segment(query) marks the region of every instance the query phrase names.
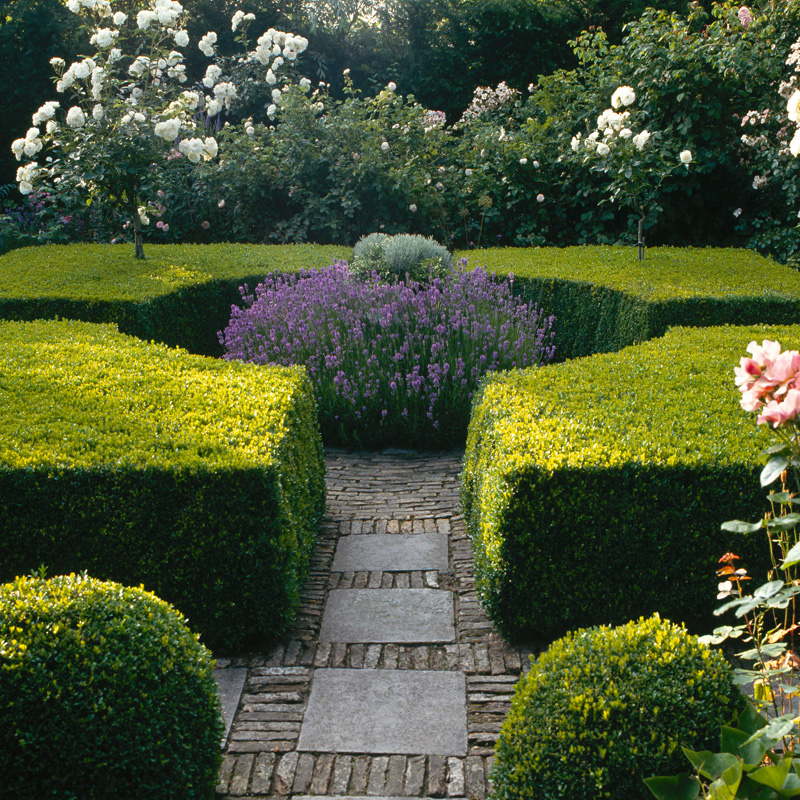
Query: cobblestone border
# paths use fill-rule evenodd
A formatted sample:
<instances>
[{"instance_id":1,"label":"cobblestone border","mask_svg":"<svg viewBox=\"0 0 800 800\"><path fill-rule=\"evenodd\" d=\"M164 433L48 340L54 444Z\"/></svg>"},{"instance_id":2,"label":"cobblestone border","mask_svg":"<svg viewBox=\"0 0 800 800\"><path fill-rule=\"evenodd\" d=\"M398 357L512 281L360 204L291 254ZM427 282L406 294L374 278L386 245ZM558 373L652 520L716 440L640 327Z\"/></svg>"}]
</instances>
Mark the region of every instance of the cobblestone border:
<instances>
[{"instance_id":1,"label":"cobblestone border","mask_svg":"<svg viewBox=\"0 0 800 800\"><path fill-rule=\"evenodd\" d=\"M323 522L297 619L287 640L267 655L219 661L217 666L248 667L248 678L226 747L217 790L218 798L283 798L292 795L331 796L379 796L483 799L488 792L494 745L520 673L527 664L529 653L512 648L495 632L478 601L474 588L472 552L463 520L457 513L460 454L437 456L377 454L349 456L335 452L327 453L328 514ZM467 682L468 749L466 758L430 755L297 753L295 749L315 667L448 670L465 672ZM455 591L457 643L432 645L316 643L327 593L332 588L435 588ZM450 571L372 572L330 572L337 538L341 535L376 533L420 534L435 531L449 534Z\"/></svg>"}]
</instances>

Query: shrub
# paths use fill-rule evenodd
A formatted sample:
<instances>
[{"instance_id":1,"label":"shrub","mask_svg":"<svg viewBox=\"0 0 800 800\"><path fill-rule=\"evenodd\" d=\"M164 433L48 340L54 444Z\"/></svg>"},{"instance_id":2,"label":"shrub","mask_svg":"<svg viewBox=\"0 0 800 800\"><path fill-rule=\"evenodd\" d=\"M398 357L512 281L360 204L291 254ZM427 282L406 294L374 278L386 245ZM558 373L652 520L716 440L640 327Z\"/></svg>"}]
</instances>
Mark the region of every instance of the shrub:
<instances>
[{"instance_id":1,"label":"shrub","mask_svg":"<svg viewBox=\"0 0 800 800\"><path fill-rule=\"evenodd\" d=\"M311 386L301 368L258 368L206 358L121 335L111 327L88 323L44 321L0 324L0 498L0 580L9 580L44 563L52 574L86 570L97 577L144 587L177 606L210 647L235 649L247 641L278 637L294 617L324 503L324 463Z\"/></svg>"},{"instance_id":2,"label":"shrub","mask_svg":"<svg viewBox=\"0 0 800 800\"><path fill-rule=\"evenodd\" d=\"M124 333L181 347L202 355L221 355L216 333L228 321L231 305L239 299L238 287L244 282L260 280L267 272L292 271L329 264L333 258L349 256L350 249L309 245L273 246L232 244L208 245L153 245L148 247L148 260L136 260L127 247L75 244L67 246L29 247L0 256L0 319L25 320L60 317L95 322L114 322Z\"/></svg>"},{"instance_id":3,"label":"shrub","mask_svg":"<svg viewBox=\"0 0 800 800\"><path fill-rule=\"evenodd\" d=\"M497 248L470 255L470 261L505 276L513 273L514 291L528 302L535 302L553 314L557 322L555 343L558 360L612 351L663 335L672 326L695 326L771 324L793 324L800 315L800 274L748 250L735 249L662 247L649 249L644 263L637 261L635 249L603 246L559 248Z\"/></svg>"},{"instance_id":4,"label":"shrub","mask_svg":"<svg viewBox=\"0 0 800 800\"><path fill-rule=\"evenodd\" d=\"M144 797L167 800L213 798L223 730L211 656L175 609L149 592L74 574L49 579L20 577L0 587L0 762L2 796L34 798L55 797L78 800Z\"/></svg>"},{"instance_id":5,"label":"shrub","mask_svg":"<svg viewBox=\"0 0 800 800\"><path fill-rule=\"evenodd\" d=\"M753 537L740 538L720 530L722 521L759 515L764 500L758 488L758 466L751 454L767 433L754 431L751 420L738 407L732 371L750 340L777 339L787 347L800 340L800 327L741 327L673 329L663 337L616 353L599 355L534 370L517 370L487 377L474 401L462 474L462 504L475 555L477 589L491 616L509 636L558 635L575 626L620 623L638 614L658 612L692 626L710 627L716 591L715 571L719 555L734 547L753 575L768 569L770 559Z\"/></svg>"},{"instance_id":6,"label":"shrub","mask_svg":"<svg viewBox=\"0 0 800 800\"><path fill-rule=\"evenodd\" d=\"M380 233L373 233L359 240L354 248L351 270L357 276L363 279L375 272L384 280L408 280L423 282L435 278L443 278L453 267L452 256L447 249L432 239L418 235L400 234L391 237Z\"/></svg>"},{"instance_id":7,"label":"shrub","mask_svg":"<svg viewBox=\"0 0 800 800\"><path fill-rule=\"evenodd\" d=\"M679 744L702 750L718 739L720 726L731 721L746 703L742 694L732 683L732 670L719 652L712 652L680 627L655 616L615 628L603 627L577 630L551 645L532 665L530 673L519 681L509 714L504 723L498 741L492 777L495 800L595 800L624 798L645 800L651 796L642 779L662 771L680 767L684 760Z\"/></svg>"},{"instance_id":8,"label":"shrub","mask_svg":"<svg viewBox=\"0 0 800 800\"><path fill-rule=\"evenodd\" d=\"M244 309L234 308L229 326L220 335L228 358L260 364L304 364L315 388L323 437L328 443L341 442L370 446L401 441L408 446L435 447L464 441L472 394L482 373L517 366L534 366L552 357L550 322L538 308L513 298L507 282L495 282L484 270L460 271L424 286L413 283L385 284L374 278L356 281L343 261L326 269L291 275L273 275L255 289L255 297L243 289Z\"/></svg>"}]
</instances>

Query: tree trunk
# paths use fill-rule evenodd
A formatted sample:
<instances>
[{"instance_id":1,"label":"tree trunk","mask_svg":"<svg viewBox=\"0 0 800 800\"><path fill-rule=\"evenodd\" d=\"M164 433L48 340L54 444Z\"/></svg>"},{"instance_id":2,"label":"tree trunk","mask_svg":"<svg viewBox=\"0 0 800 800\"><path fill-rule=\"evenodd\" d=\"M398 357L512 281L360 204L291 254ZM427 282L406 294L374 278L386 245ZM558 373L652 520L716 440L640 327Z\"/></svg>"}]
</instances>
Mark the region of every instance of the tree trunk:
<instances>
[{"instance_id":1,"label":"tree trunk","mask_svg":"<svg viewBox=\"0 0 800 800\"><path fill-rule=\"evenodd\" d=\"M138 210L138 205L135 199L134 200L132 211L133 215L134 230L135 258L138 259L145 260L141 222Z\"/></svg>"},{"instance_id":2,"label":"tree trunk","mask_svg":"<svg viewBox=\"0 0 800 800\"><path fill-rule=\"evenodd\" d=\"M638 260L642 261L644 258L645 243L643 235L643 226L644 216L640 216L638 223L638 239L637 243L638 251Z\"/></svg>"}]
</instances>

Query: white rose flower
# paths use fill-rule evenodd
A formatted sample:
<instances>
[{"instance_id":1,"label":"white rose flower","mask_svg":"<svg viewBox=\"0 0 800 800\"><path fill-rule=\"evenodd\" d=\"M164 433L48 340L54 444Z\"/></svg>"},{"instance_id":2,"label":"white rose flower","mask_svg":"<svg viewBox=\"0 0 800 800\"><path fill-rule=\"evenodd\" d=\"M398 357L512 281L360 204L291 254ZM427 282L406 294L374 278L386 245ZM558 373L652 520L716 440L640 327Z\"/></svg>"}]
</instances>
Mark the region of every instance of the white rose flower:
<instances>
[{"instance_id":1,"label":"white rose flower","mask_svg":"<svg viewBox=\"0 0 800 800\"><path fill-rule=\"evenodd\" d=\"M141 224L148 225L150 221L146 213L146 208L140 205L137 209Z\"/></svg>"},{"instance_id":2,"label":"white rose flower","mask_svg":"<svg viewBox=\"0 0 800 800\"><path fill-rule=\"evenodd\" d=\"M624 128L620 130L619 135L624 139L628 139L632 137L632 133L631 129L627 128Z\"/></svg>"},{"instance_id":3,"label":"white rose flower","mask_svg":"<svg viewBox=\"0 0 800 800\"><path fill-rule=\"evenodd\" d=\"M59 106L58 101L48 101L37 110L32 117L32 121L35 126L39 125L51 119L55 116L55 111Z\"/></svg>"},{"instance_id":4,"label":"white rose flower","mask_svg":"<svg viewBox=\"0 0 800 800\"><path fill-rule=\"evenodd\" d=\"M651 135L649 131L644 130L632 137L632 141L638 150L642 150L649 140Z\"/></svg>"},{"instance_id":5,"label":"white rose flower","mask_svg":"<svg viewBox=\"0 0 800 800\"><path fill-rule=\"evenodd\" d=\"M198 47L208 58L214 55L214 45L217 41L217 34L212 31L205 34L198 43Z\"/></svg>"},{"instance_id":6,"label":"white rose flower","mask_svg":"<svg viewBox=\"0 0 800 800\"><path fill-rule=\"evenodd\" d=\"M118 35L118 31L108 28L98 28L90 39L90 43L95 45L101 49L105 49L111 47Z\"/></svg>"},{"instance_id":7,"label":"white rose flower","mask_svg":"<svg viewBox=\"0 0 800 800\"><path fill-rule=\"evenodd\" d=\"M269 68L266 74L265 80L269 85L273 85L277 82L277 78L275 74L271 68Z\"/></svg>"},{"instance_id":8,"label":"white rose flower","mask_svg":"<svg viewBox=\"0 0 800 800\"><path fill-rule=\"evenodd\" d=\"M612 108L617 109L623 106L630 106L636 99L636 94L632 87L628 86L620 86L615 91L612 96L611 102Z\"/></svg>"},{"instance_id":9,"label":"white rose flower","mask_svg":"<svg viewBox=\"0 0 800 800\"><path fill-rule=\"evenodd\" d=\"M179 30L174 33L174 40L177 46L186 47L189 43L189 36L187 30Z\"/></svg>"},{"instance_id":10,"label":"white rose flower","mask_svg":"<svg viewBox=\"0 0 800 800\"><path fill-rule=\"evenodd\" d=\"M267 110L267 114L270 119L272 119L275 115L277 111L277 106L273 103L268 106Z\"/></svg>"},{"instance_id":11,"label":"white rose flower","mask_svg":"<svg viewBox=\"0 0 800 800\"><path fill-rule=\"evenodd\" d=\"M277 89L273 89L271 95L274 102L277 103L281 98L282 94L281 90L276 88Z\"/></svg>"},{"instance_id":12,"label":"white rose flower","mask_svg":"<svg viewBox=\"0 0 800 800\"><path fill-rule=\"evenodd\" d=\"M208 66L206 73L202 81L203 85L209 88L213 88L216 83L222 75L222 69L218 66L213 64Z\"/></svg>"},{"instance_id":13,"label":"white rose flower","mask_svg":"<svg viewBox=\"0 0 800 800\"><path fill-rule=\"evenodd\" d=\"M311 83L309 79L304 77L300 79L299 84L303 91L309 91L310 89Z\"/></svg>"},{"instance_id":14,"label":"white rose flower","mask_svg":"<svg viewBox=\"0 0 800 800\"><path fill-rule=\"evenodd\" d=\"M545 197L543 194L539 193L536 198L537 202L542 203L540 202L544 202L545 198Z\"/></svg>"},{"instance_id":15,"label":"white rose flower","mask_svg":"<svg viewBox=\"0 0 800 800\"><path fill-rule=\"evenodd\" d=\"M102 104L98 103L93 107L92 114L93 118L98 121L102 120L105 114Z\"/></svg>"},{"instance_id":16,"label":"white rose flower","mask_svg":"<svg viewBox=\"0 0 800 800\"><path fill-rule=\"evenodd\" d=\"M581 143L581 132L572 137L570 145L572 150L577 153L580 147Z\"/></svg>"},{"instance_id":17,"label":"white rose flower","mask_svg":"<svg viewBox=\"0 0 800 800\"><path fill-rule=\"evenodd\" d=\"M209 116L215 116L219 114L222 109L223 105L222 101L216 98L214 98L208 102L207 108L207 112Z\"/></svg>"},{"instance_id":18,"label":"white rose flower","mask_svg":"<svg viewBox=\"0 0 800 800\"><path fill-rule=\"evenodd\" d=\"M210 160L218 155L218 145L216 141L213 137L206 137L203 143L202 153L205 160Z\"/></svg>"},{"instance_id":19,"label":"white rose flower","mask_svg":"<svg viewBox=\"0 0 800 800\"><path fill-rule=\"evenodd\" d=\"M46 123L46 130L48 134L51 134L58 130L58 124L53 120L51 120Z\"/></svg>"},{"instance_id":20,"label":"white rose flower","mask_svg":"<svg viewBox=\"0 0 800 800\"><path fill-rule=\"evenodd\" d=\"M417 205L412 203L411 205L410 203L409 210L413 213L414 213L418 210Z\"/></svg>"},{"instance_id":21,"label":"white rose flower","mask_svg":"<svg viewBox=\"0 0 800 800\"><path fill-rule=\"evenodd\" d=\"M608 145L603 142L597 143L597 154L601 156L605 156L610 153L610 149Z\"/></svg>"},{"instance_id":22,"label":"white rose flower","mask_svg":"<svg viewBox=\"0 0 800 800\"><path fill-rule=\"evenodd\" d=\"M387 85L387 89L391 92L395 92L397 87L395 82L389 82Z\"/></svg>"},{"instance_id":23,"label":"white rose flower","mask_svg":"<svg viewBox=\"0 0 800 800\"><path fill-rule=\"evenodd\" d=\"M81 62L78 62L72 65L71 69L76 78L81 79L87 78L95 67L94 62L89 59L87 59Z\"/></svg>"},{"instance_id":24,"label":"white rose flower","mask_svg":"<svg viewBox=\"0 0 800 800\"><path fill-rule=\"evenodd\" d=\"M466 168L464 171L465 176L469 177L470 176L473 174L473 169L469 168Z\"/></svg>"},{"instance_id":25,"label":"white rose flower","mask_svg":"<svg viewBox=\"0 0 800 800\"><path fill-rule=\"evenodd\" d=\"M692 160L692 154L690 150L683 150L679 155L680 160L682 164L688 165Z\"/></svg>"},{"instance_id":26,"label":"white rose flower","mask_svg":"<svg viewBox=\"0 0 800 800\"><path fill-rule=\"evenodd\" d=\"M800 152L800 128L795 133L790 143L789 148L792 155L796 157Z\"/></svg>"},{"instance_id":27,"label":"white rose flower","mask_svg":"<svg viewBox=\"0 0 800 800\"><path fill-rule=\"evenodd\" d=\"M139 112L136 112L133 116L134 121L141 123L146 121L146 117L143 113Z\"/></svg>"},{"instance_id":28,"label":"white rose flower","mask_svg":"<svg viewBox=\"0 0 800 800\"><path fill-rule=\"evenodd\" d=\"M384 152L388 152L390 148L390 146L388 142L387 141L383 141L380 146L381 151Z\"/></svg>"},{"instance_id":29,"label":"white rose flower","mask_svg":"<svg viewBox=\"0 0 800 800\"><path fill-rule=\"evenodd\" d=\"M247 136L252 136L255 134L255 130L253 126L252 125L245 127L245 132Z\"/></svg>"},{"instance_id":30,"label":"white rose flower","mask_svg":"<svg viewBox=\"0 0 800 800\"><path fill-rule=\"evenodd\" d=\"M157 14L148 9L140 10L137 15L137 25L140 30L147 30L152 23L158 19Z\"/></svg>"},{"instance_id":31,"label":"white rose flower","mask_svg":"<svg viewBox=\"0 0 800 800\"><path fill-rule=\"evenodd\" d=\"M157 123L154 127L154 134L168 142L174 141L177 137L179 133L181 125L181 120L177 118L167 120Z\"/></svg>"},{"instance_id":32,"label":"white rose flower","mask_svg":"<svg viewBox=\"0 0 800 800\"><path fill-rule=\"evenodd\" d=\"M122 26L127 20L127 15L120 11L117 11L113 16L113 20L114 24L118 27Z\"/></svg>"},{"instance_id":33,"label":"white rose flower","mask_svg":"<svg viewBox=\"0 0 800 800\"><path fill-rule=\"evenodd\" d=\"M72 128L78 128L83 126L86 121L85 116L81 108L77 106L73 106L68 110L66 118L67 125Z\"/></svg>"},{"instance_id":34,"label":"white rose flower","mask_svg":"<svg viewBox=\"0 0 800 800\"><path fill-rule=\"evenodd\" d=\"M522 165L526 165L528 163L528 159L525 157L523 157L519 159L519 163Z\"/></svg>"},{"instance_id":35,"label":"white rose flower","mask_svg":"<svg viewBox=\"0 0 800 800\"><path fill-rule=\"evenodd\" d=\"M795 90L793 94L790 97L787 103L788 116L791 121L798 121L798 113L800 106L800 90Z\"/></svg>"},{"instance_id":36,"label":"white rose flower","mask_svg":"<svg viewBox=\"0 0 800 800\"><path fill-rule=\"evenodd\" d=\"M117 48L112 48L109 53L108 57L108 61L111 63L118 61L122 57L122 53L121 49Z\"/></svg>"}]
</instances>

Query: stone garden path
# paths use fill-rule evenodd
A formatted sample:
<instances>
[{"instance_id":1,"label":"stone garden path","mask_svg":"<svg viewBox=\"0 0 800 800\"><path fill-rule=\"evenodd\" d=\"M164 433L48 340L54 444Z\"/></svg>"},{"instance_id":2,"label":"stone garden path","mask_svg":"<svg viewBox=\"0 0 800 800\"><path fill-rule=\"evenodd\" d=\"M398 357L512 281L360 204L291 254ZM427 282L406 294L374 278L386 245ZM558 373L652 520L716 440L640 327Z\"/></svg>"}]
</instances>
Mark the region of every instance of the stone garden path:
<instances>
[{"instance_id":1,"label":"stone garden path","mask_svg":"<svg viewBox=\"0 0 800 800\"><path fill-rule=\"evenodd\" d=\"M474 593L472 553L458 509L459 452L435 455L396 451L362 454L326 452L328 504L298 617L286 641L265 655L219 662L217 672L229 727L217 792L220 798L357 798L484 798L487 792L494 743L527 653L509 647L493 629Z\"/></svg>"}]
</instances>

